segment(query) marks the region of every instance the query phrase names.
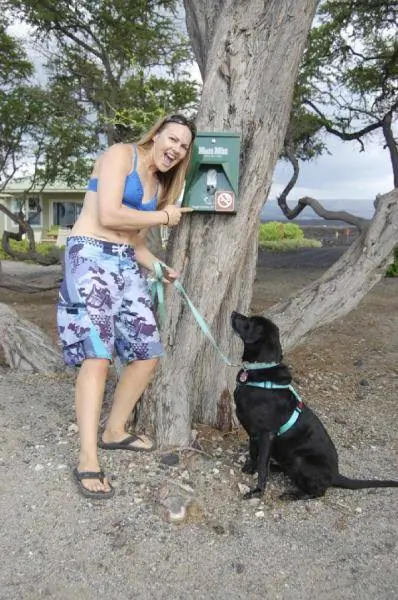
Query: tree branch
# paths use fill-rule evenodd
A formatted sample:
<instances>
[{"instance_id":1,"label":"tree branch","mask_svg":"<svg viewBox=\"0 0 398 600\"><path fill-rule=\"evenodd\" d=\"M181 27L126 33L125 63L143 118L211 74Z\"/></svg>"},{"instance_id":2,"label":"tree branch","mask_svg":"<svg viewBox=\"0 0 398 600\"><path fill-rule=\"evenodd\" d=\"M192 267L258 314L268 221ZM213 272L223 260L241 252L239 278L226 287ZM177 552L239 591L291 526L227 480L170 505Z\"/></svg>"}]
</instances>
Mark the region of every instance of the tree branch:
<instances>
[{"instance_id":1,"label":"tree branch","mask_svg":"<svg viewBox=\"0 0 398 600\"><path fill-rule=\"evenodd\" d=\"M326 220L336 220L345 222L358 228L361 232L367 229L370 221L352 214L345 211L337 211L329 210L322 206L319 201L310 197L306 196L299 199L298 203L303 209L307 206L310 206L317 215Z\"/></svg>"},{"instance_id":2,"label":"tree branch","mask_svg":"<svg viewBox=\"0 0 398 600\"><path fill-rule=\"evenodd\" d=\"M329 120L325 116L310 100L304 100L304 103L311 107L318 115L323 121L323 125L328 132L336 136L345 141L349 141L356 140L362 143L360 139L363 136L382 127L382 120L377 120L376 122L369 125L357 131L349 133L343 132L338 130L331 125Z\"/></svg>"},{"instance_id":3,"label":"tree branch","mask_svg":"<svg viewBox=\"0 0 398 600\"><path fill-rule=\"evenodd\" d=\"M389 112L384 118L382 128L383 128L383 132L390 155L391 162L393 171L394 183L394 187L398 189L398 153L397 144L394 138L392 130L392 112Z\"/></svg>"}]
</instances>

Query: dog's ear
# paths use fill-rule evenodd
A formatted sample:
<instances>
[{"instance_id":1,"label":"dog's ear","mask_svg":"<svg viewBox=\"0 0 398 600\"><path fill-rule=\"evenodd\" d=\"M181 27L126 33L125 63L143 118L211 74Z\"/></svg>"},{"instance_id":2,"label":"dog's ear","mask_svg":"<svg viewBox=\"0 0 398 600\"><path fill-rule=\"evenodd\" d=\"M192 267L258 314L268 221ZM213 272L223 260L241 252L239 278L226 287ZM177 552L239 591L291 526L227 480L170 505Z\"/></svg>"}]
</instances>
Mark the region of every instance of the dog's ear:
<instances>
[{"instance_id":1,"label":"dog's ear","mask_svg":"<svg viewBox=\"0 0 398 600\"><path fill-rule=\"evenodd\" d=\"M268 346L274 355L272 359L279 363L283 357L283 353L279 334L279 330L275 325L275 328L270 335L268 342Z\"/></svg>"}]
</instances>

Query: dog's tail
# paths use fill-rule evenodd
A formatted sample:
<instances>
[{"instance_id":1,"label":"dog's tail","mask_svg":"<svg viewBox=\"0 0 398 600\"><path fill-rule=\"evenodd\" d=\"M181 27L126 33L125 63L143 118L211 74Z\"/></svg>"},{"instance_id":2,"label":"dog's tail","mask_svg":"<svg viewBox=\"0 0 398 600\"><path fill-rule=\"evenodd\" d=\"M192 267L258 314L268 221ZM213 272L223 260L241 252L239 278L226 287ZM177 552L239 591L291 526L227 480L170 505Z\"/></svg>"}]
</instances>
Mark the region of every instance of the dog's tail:
<instances>
[{"instance_id":1,"label":"dog's tail","mask_svg":"<svg viewBox=\"0 0 398 600\"><path fill-rule=\"evenodd\" d=\"M335 478L332 483L333 486L343 488L355 490L356 489L370 488L391 487L398 487L398 481L392 480L364 480L347 478L339 473Z\"/></svg>"}]
</instances>

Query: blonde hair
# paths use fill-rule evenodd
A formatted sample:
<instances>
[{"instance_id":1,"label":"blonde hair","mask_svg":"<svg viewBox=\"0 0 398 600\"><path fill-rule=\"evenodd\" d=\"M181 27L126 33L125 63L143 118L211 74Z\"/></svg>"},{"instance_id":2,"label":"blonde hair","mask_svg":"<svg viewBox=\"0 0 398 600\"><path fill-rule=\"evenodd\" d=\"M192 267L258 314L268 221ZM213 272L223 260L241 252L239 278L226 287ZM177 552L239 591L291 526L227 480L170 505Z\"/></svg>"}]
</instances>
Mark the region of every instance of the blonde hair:
<instances>
[{"instance_id":1,"label":"blonde hair","mask_svg":"<svg viewBox=\"0 0 398 600\"><path fill-rule=\"evenodd\" d=\"M189 128L192 138L190 145L186 154L182 160L174 167L169 171L165 173L159 172L158 177L162 187L161 199L158 205L158 210L160 210L169 204L174 204L181 194L184 184L188 168L192 153L193 144L196 134L196 129L194 124L184 116L179 114L174 114L163 118L157 121L152 127L137 143L137 146L149 151L152 146L154 136L162 131L167 124L171 123L175 123L183 125Z\"/></svg>"}]
</instances>

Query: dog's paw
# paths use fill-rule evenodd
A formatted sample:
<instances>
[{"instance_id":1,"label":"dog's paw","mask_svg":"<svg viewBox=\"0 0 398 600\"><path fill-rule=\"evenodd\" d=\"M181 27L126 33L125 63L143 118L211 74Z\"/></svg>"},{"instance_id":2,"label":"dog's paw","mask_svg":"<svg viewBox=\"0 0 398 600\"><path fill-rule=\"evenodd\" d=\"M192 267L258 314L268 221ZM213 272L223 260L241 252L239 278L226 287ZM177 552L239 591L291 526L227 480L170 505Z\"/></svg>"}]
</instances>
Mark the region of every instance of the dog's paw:
<instances>
[{"instance_id":1,"label":"dog's paw","mask_svg":"<svg viewBox=\"0 0 398 600\"><path fill-rule=\"evenodd\" d=\"M247 461L243 466L241 470L242 472L247 474L254 475L257 471L257 465L251 462L252 461Z\"/></svg>"},{"instance_id":2,"label":"dog's paw","mask_svg":"<svg viewBox=\"0 0 398 600\"><path fill-rule=\"evenodd\" d=\"M264 493L264 489L258 488L258 487L250 490L245 494L244 494L243 498L244 500L248 500L252 498L260 498L262 497Z\"/></svg>"}]
</instances>

